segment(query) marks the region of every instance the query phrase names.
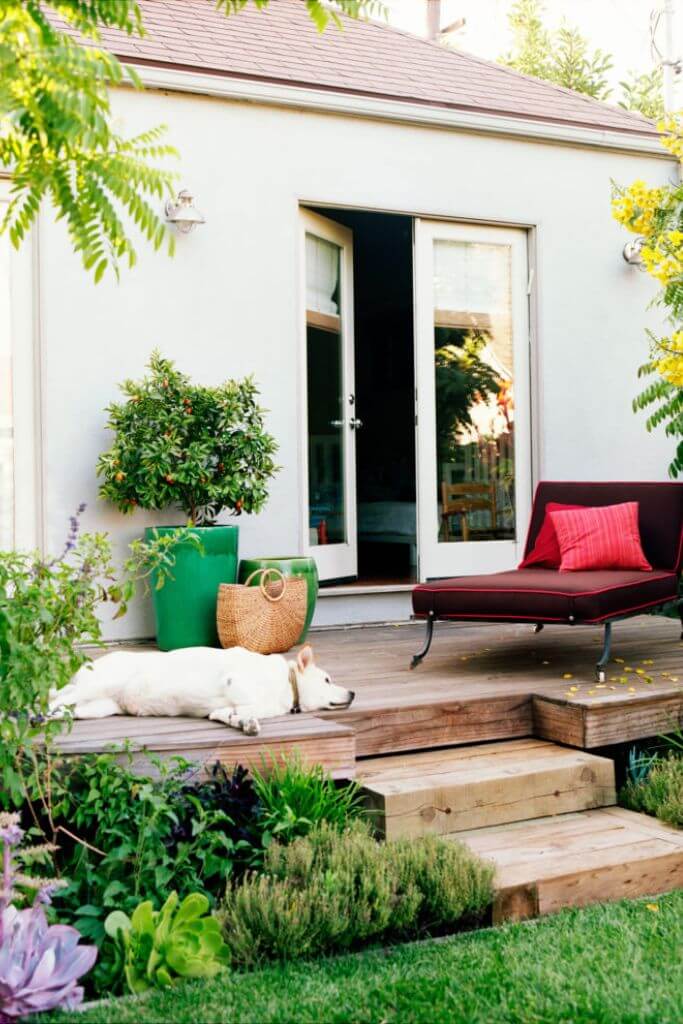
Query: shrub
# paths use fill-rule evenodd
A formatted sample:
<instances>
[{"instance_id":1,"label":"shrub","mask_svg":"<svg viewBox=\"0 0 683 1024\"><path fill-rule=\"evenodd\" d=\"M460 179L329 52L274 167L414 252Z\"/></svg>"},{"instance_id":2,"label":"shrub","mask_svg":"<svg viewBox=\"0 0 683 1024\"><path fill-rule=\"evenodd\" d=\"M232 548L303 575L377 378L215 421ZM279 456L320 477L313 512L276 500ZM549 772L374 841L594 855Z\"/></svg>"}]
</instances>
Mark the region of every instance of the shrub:
<instances>
[{"instance_id":1,"label":"shrub","mask_svg":"<svg viewBox=\"0 0 683 1024\"><path fill-rule=\"evenodd\" d=\"M23 755L41 735L45 741L64 729L64 722L46 720L51 691L62 688L88 658L79 644L99 644L101 635L97 609L102 601L120 599L119 589L115 584L109 543L104 535L79 535L78 515L85 509L82 505L71 521L71 527L63 552L55 558L20 551L0 552L0 807L18 806L25 797L25 779L19 769Z\"/></svg>"},{"instance_id":2,"label":"shrub","mask_svg":"<svg viewBox=\"0 0 683 1024\"><path fill-rule=\"evenodd\" d=\"M170 362L154 351L149 361L149 375L139 381L127 380L120 386L127 400L109 405L107 426L115 433L113 446L98 459L97 472L104 480L99 493L126 514L138 507L157 510L173 507L182 508L193 525L213 522L223 509L235 512L258 512L268 498L267 483L277 470L272 457L278 448L273 437L265 431L263 410L257 404L258 391L252 379L226 382L216 388L195 385Z\"/></svg>"},{"instance_id":3,"label":"shrub","mask_svg":"<svg viewBox=\"0 0 683 1024\"><path fill-rule=\"evenodd\" d=\"M365 822L355 821L342 831L324 822L289 845L273 842L266 851L263 876L252 875L228 887L219 915L234 961L248 966L270 958L283 959L345 949L384 937L416 937L434 930L451 929L464 919L480 917L492 901L492 869L460 844L430 836L388 844L377 843Z\"/></svg>"},{"instance_id":4,"label":"shrub","mask_svg":"<svg viewBox=\"0 0 683 1024\"><path fill-rule=\"evenodd\" d=\"M121 911L112 911L105 923L106 932L116 943L119 963L131 993L139 994L151 988L168 988L183 978L212 978L225 969L229 962L229 952L221 937L220 928L216 919L206 915L210 904L202 894L190 894L180 903L176 892L172 892L159 911L155 911L150 900L138 905L130 918Z\"/></svg>"},{"instance_id":5,"label":"shrub","mask_svg":"<svg viewBox=\"0 0 683 1024\"><path fill-rule=\"evenodd\" d=\"M306 834L317 824L324 821L336 829L344 829L349 821L362 813L359 785L354 783L338 785L320 765L306 766L297 755L279 762L263 763L263 771L252 770L255 791L261 804L262 827L266 844L274 837L284 842Z\"/></svg>"},{"instance_id":6,"label":"shrub","mask_svg":"<svg viewBox=\"0 0 683 1024\"><path fill-rule=\"evenodd\" d=\"M141 900L153 894L162 902L176 889L182 897L198 890L212 901L222 892L237 857L250 855L251 844L236 834L234 821L220 806L200 797L204 785L192 788L187 781L193 766L179 757L168 761L150 757L157 778L134 772L132 755L103 754L87 755L51 773L52 802L51 819L60 843L58 862L62 874L69 879L69 886L60 894L59 903L82 933L101 943L104 936L104 919L110 910L120 909L130 915Z\"/></svg>"},{"instance_id":7,"label":"shrub","mask_svg":"<svg viewBox=\"0 0 683 1024\"><path fill-rule=\"evenodd\" d=\"M620 802L629 809L640 811L653 815L673 826L683 829L683 759L671 753L666 757L661 759L652 764L646 777L638 781L628 780L620 794Z\"/></svg>"}]
</instances>

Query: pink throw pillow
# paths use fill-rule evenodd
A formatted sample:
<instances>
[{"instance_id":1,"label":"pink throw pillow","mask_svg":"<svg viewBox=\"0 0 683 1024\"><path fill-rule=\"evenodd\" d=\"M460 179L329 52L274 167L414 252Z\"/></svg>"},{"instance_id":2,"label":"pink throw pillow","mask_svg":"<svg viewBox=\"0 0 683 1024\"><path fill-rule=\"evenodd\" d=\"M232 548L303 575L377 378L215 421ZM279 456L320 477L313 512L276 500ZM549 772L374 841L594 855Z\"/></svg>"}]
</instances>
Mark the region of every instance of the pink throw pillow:
<instances>
[{"instance_id":1,"label":"pink throw pillow","mask_svg":"<svg viewBox=\"0 0 683 1024\"><path fill-rule=\"evenodd\" d=\"M561 554L555 530L549 513L553 512L586 507L579 505L550 502L546 504L543 522L535 540L533 548L518 566L519 570L535 566L558 569L561 561Z\"/></svg>"},{"instance_id":2,"label":"pink throw pillow","mask_svg":"<svg viewBox=\"0 0 683 1024\"><path fill-rule=\"evenodd\" d=\"M633 569L651 572L651 566L643 554L638 525L638 502L627 502L622 504L549 512L556 533L561 553L560 571L570 571L612 569Z\"/></svg>"}]
</instances>

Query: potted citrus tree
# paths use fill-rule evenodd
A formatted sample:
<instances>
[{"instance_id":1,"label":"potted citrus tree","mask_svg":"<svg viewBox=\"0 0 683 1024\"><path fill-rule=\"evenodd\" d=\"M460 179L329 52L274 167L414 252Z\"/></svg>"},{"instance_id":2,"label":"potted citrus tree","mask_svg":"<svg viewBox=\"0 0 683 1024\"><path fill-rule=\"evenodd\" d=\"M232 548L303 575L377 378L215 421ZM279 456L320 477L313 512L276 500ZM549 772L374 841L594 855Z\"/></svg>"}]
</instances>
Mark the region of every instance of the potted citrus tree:
<instances>
[{"instance_id":1,"label":"potted citrus tree","mask_svg":"<svg viewBox=\"0 0 683 1024\"><path fill-rule=\"evenodd\" d=\"M180 647L217 644L215 613L218 584L237 580L238 528L234 525L216 525L221 513L240 514L260 511L268 498L268 484L277 469L273 457L278 445L265 429L264 412L258 404L258 391L253 379L230 380L214 388L197 385L156 351L151 354L147 375L140 381L126 380L120 387L125 399L109 405L107 426L115 435L111 448L100 456L96 471L103 480L99 494L128 515L138 508L150 510L179 509L187 516L188 541L181 540L174 546L172 579L160 573L153 591L158 644L164 651ZM162 526L148 529L147 535L159 535L178 528Z\"/></svg>"}]
</instances>

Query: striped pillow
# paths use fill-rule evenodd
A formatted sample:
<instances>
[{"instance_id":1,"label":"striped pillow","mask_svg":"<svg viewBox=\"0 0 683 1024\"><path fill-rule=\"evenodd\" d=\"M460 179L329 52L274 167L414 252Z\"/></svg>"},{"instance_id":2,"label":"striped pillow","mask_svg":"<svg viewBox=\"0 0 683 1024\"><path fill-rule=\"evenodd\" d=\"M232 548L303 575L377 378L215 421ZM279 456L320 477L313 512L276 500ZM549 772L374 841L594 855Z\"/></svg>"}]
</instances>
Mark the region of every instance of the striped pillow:
<instances>
[{"instance_id":1,"label":"striped pillow","mask_svg":"<svg viewBox=\"0 0 683 1024\"><path fill-rule=\"evenodd\" d=\"M622 504L549 512L561 552L560 571L596 570L601 569L633 569L647 571L652 569L642 550L638 524L638 502L628 502Z\"/></svg>"}]
</instances>

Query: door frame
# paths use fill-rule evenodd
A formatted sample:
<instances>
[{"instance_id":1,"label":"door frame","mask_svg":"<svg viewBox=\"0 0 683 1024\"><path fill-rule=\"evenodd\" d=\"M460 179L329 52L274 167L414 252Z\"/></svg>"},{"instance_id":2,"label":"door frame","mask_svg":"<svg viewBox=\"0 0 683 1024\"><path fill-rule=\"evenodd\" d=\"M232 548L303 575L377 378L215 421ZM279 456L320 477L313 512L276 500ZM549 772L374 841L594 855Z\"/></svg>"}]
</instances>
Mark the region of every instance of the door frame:
<instances>
[{"instance_id":1,"label":"door frame","mask_svg":"<svg viewBox=\"0 0 683 1024\"><path fill-rule=\"evenodd\" d=\"M355 394L354 297L353 282L353 233L350 229L299 205L299 257L300 261L299 290L301 389L301 435L302 495L300 515L301 546L305 554L316 559L320 581L351 579L357 577L358 567L357 512L356 501L356 445L355 430L348 425L356 409L349 397ZM342 377L343 393L341 418L343 435L345 543L313 546L309 540L309 495L307 341L306 268L306 234L312 234L339 246L341 250L340 260Z\"/></svg>"},{"instance_id":2,"label":"door frame","mask_svg":"<svg viewBox=\"0 0 683 1024\"><path fill-rule=\"evenodd\" d=\"M0 330L9 329L11 369L12 415L13 489L14 520L13 524L14 546L21 550L44 549L44 520L42 504L41 385L41 364L38 326L39 322L38 275L38 226L34 225L18 251L11 246L7 234L0 239L0 245L6 246L6 280L0 283L4 295L0 296ZM0 175L0 218L11 198L11 183L8 177Z\"/></svg>"},{"instance_id":3,"label":"door frame","mask_svg":"<svg viewBox=\"0 0 683 1024\"><path fill-rule=\"evenodd\" d=\"M414 217L414 340L416 399L416 458L418 574L420 580L458 575L492 572L514 567L522 556L532 499L534 477L532 415L532 374L529 269L532 247L528 230L518 227L424 217ZM433 277L433 243L440 238L498 244L510 244L512 251L511 287L515 405L515 514L516 536L514 541L439 541L439 530L436 446L436 404L434 362Z\"/></svg>"}]
</instances>

